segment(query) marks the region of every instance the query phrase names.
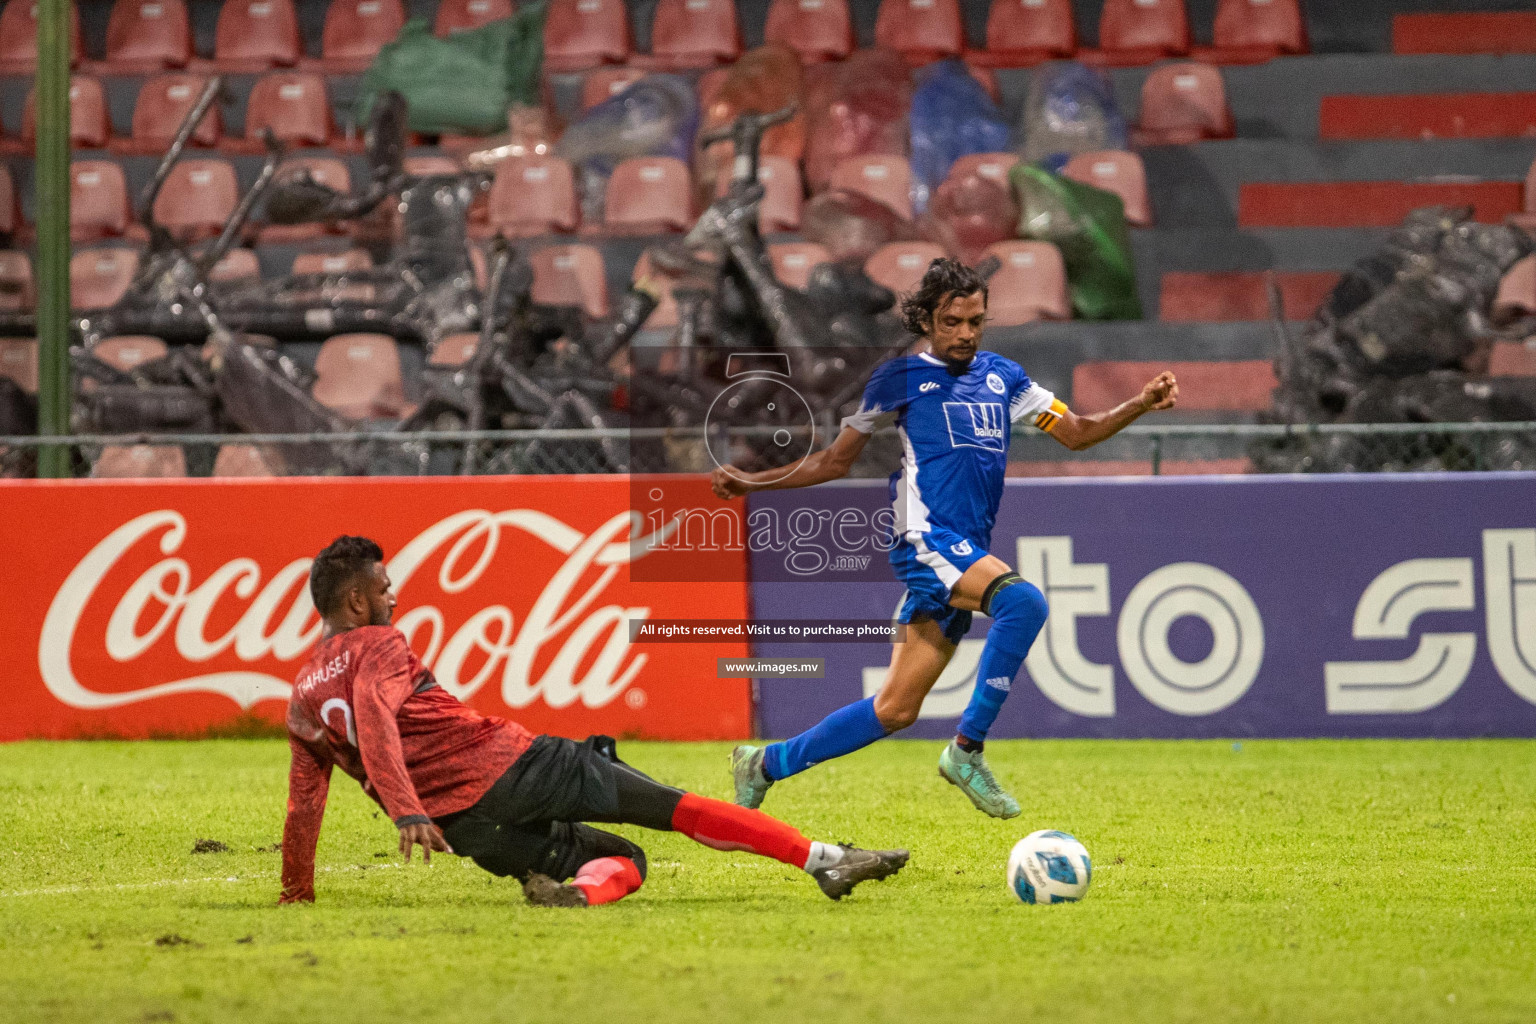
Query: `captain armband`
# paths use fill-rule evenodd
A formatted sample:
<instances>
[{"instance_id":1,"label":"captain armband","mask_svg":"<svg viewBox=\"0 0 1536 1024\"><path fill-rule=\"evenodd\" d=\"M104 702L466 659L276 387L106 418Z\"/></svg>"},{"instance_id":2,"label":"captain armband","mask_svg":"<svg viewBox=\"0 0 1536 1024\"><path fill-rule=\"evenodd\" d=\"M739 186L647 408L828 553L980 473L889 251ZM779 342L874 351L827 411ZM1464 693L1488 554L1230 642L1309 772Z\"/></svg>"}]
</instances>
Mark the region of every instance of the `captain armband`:
<instances>
[{"instance_id":1,"label":"captain armband","mask_svg":"<svg viewBox=\"0 0 1536 1024\"><path fill-rule=\"evenodd\" d=\"M1033 424L1040 430L1048 432L1053 430L1067 410L1067 406L1059 399L1053 399L1049 408L1037 415Z\"/></svg>"}]
</instances>

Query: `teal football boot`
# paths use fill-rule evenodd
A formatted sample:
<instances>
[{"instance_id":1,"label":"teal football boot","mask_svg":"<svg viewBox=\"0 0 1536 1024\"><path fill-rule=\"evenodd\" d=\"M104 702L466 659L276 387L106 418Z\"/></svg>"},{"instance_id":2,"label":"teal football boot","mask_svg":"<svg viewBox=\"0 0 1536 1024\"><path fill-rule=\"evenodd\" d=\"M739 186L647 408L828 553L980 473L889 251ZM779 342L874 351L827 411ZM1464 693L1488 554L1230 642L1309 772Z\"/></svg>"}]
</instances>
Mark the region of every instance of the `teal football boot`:
<instances>
[{"instance_id":1,"label":"teal football boot","mask_svg":"<svg viewBox=\"0 0 1536 1024\"><path fill-rule=\"evenodd\" d=\"M985 761L983 751L969 752L961 750L952 739L940 755L938 766L939 774L962 791L978 809L991 816L1003 819L1013 818L1021 814L1018 802L999 785Z\"/></svg>"},{"instance_id":2,"label":"teal football boot","mask_svg":"<svg viewBox=\"0 0 1536 1024\"><path fill-rule=\"evenodd\" d=\"M731 766L734 782L734 801L737 805L751 809L759 808L773 781L767 778L763 770L764 748L741 744L732 751Z\"/></svg>"}]
</instances>

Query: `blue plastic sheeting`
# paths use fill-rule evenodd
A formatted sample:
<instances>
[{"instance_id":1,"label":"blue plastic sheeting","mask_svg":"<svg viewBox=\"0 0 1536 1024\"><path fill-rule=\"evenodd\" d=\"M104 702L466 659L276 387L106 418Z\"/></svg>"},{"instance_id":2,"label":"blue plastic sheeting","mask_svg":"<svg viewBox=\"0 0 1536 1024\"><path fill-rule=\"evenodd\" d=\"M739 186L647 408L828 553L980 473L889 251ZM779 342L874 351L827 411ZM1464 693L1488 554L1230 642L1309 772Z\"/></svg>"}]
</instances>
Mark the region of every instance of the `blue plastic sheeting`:
<instances>
[{"instance_id":1,"label":"blue plastic sheeting","mask_svg":"<svg viewBox=\"0 0 1536 1024\"><path fill-rule=\"evenodd\" d=\"M1008 148L1009 130L995 103L960 60L948 58L921 71L911 107L910 120L914 212L920 214L926 209L931 192L944 180L954 162L966 154L1004 151Z\"/></svg>"},{"instance_id":2,"label":"blue plastic sheeting","mask_svg":"<svg viewBox=\"0 0 1536 1024\"><path fill-rule=\"evenodd\" d=\"M1020 126L1023 159L1027 162L1045 162L1048 169L1057 170L1066 157L1079 153L1103 149L1122 150L1130 148L1126 122L1117 105L1111 80L1102 73L1077 62L1064 62L1045 66L1035 73L1023 111Z\"/></svg>"}]
</instances>

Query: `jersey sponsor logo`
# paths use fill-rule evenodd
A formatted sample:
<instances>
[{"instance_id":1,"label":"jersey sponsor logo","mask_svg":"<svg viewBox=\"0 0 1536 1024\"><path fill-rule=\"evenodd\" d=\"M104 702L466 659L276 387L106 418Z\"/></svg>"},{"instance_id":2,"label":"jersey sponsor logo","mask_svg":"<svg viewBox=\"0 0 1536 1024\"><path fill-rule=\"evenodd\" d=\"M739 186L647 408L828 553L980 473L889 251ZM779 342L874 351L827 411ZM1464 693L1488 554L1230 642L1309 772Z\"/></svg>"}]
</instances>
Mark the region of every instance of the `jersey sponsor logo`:
<instances>
[{"instance_id":1,"label":"jersey sponsor logo","mask_svg":"<svg viewBox=\"0 0 1536 1024\"><path fill-rule=\"evenodd\" d=\"M939 383L935 381L923 382L919 387L919 393L926 393L931 392L939 388Z\"/></svg>"},{"instance_id":2,"label":"jersey sponsor logo","mask_svg":"<svg viewBox=\"0 0 1536 1024\"><path fill-rule=\"evenodd\" d=\"M963 540L958 543L953 545L952 544L950 549L955 555L963 557L971 554L974 549L968 540Z\"/></svg>"},{"instance_id":3,"label":"jersey sponsor logo","mask_svg":"<svg viewBox=\"0 0 1536 1024\"><path fill-rule=\"evenodd\" d=\"M1006 390L1005 384L999 375L994 372L989 372L986 377L986 383L988 388L996 394L1004 394Z\"/></svg>"},{"instance_id":4,"label":"jersey sponsor logo","mask_svg":"<svg viewBox=\"0 0 1536 1024\"><path fill-rule=\"evenodd\" d=\"M957 402L944 402L944 409L950 440L953 447L979 447L990 451L1005 452L1008 444L1007 417L1002 403L985 402L979 403Z\"/></svg>"}]
</instances>

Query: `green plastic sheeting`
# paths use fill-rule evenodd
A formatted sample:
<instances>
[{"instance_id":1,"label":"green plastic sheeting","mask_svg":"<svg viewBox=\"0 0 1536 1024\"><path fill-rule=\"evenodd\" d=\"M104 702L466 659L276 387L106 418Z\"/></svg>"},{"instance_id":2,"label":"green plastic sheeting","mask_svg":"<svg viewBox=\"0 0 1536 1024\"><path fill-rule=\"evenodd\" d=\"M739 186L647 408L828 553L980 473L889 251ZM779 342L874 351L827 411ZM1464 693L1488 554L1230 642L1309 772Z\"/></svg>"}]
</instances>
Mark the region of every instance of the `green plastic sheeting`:
<instances>
[{"instance_id":1,"label":"green plastic sheeting","mask_svg":"<svg viewBox=\"0 0 1536 1024\"><path fill-rule=\"evenodd\" d=\"M543 0L522 7L515 16L490 23L481 28L437 38L426 19L411 19L402 28L395 40L383 47L362 80L358 119L365 123L374 100L385 91L398 91L407 99L409 128L417 133L489 134L506 131L509 105L539 105L543 28L547 3Z\"/></svg>"},{"instance_id":2,"label":"green plastic sheeting","mask_svg":"<svg viewBox=\"0 0 1536 1024\"><path fill-rule=\"evenodd\" d=\"M1039 166L1021 163L1011 169L1010 178L1021 209L1018 233L1021 237L1054 243L1062 253L1076 318L1088 320L1138 320L1142 318L1122 200L1115 194L1052 173Z\"/></svg>"}]
</instances>

